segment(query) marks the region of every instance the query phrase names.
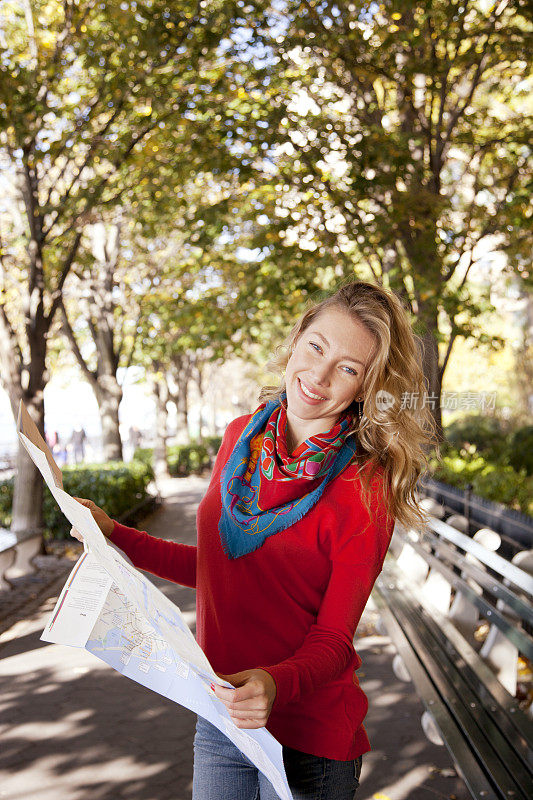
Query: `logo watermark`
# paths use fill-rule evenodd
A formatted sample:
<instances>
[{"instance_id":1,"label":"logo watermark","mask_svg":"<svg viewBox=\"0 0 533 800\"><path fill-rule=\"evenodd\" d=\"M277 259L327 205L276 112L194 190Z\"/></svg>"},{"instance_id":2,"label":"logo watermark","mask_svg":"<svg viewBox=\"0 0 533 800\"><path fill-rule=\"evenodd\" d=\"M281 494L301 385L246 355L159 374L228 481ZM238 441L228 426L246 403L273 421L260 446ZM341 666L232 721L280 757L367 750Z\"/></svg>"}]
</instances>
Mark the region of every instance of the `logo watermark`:
<instances>
[{"instance_id":1,"label":"logo watermark","mask_svg":"<svg viewBox=\"0 0 533 800\"><path fill-rule=\"evenodd\" d=\"M497 391L489 392L484 391L478 392L471 391L459 392L454 392L442 391L440 406L442 410L469 410L494 411L496 406ZM421 398L419 392L406 392L402 394L401 405L401 409L413 409L429 407L431 409L436 409L438 401L438 395L435 393L430 393L424 392Z\"/></svg>"},{"instance_id":2,"label":"logo watermark","mask_svg":"<svg viewBox=\"0 0 533 800\"><path fill-rule=\"evenodd\" d=\"M376 405L380 411L385 411L392 407L395 403L395 399L393 395L388 392L384 390L379 390L376 394Z\"/></svg>"}]
</instances>

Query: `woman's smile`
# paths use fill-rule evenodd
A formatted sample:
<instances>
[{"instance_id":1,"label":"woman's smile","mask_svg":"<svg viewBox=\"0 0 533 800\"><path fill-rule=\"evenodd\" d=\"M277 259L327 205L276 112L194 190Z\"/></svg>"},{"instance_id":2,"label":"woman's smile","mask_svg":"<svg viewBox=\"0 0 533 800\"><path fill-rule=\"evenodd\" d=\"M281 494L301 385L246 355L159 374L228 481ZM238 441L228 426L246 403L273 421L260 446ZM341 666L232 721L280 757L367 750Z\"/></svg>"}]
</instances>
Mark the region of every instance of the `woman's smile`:
<instances>
[{"instance_id":1,"label":"woman's smile","mask_svg":"<svg viewBox=\"0 0 533 800\"><path fill-rule=\"evenodd\" d=\"M326 398L312 391L310 387L306 384L298 377L298 387L304 399L311 404L315 404L322 401Z\"/></svg>"}]
</instances>

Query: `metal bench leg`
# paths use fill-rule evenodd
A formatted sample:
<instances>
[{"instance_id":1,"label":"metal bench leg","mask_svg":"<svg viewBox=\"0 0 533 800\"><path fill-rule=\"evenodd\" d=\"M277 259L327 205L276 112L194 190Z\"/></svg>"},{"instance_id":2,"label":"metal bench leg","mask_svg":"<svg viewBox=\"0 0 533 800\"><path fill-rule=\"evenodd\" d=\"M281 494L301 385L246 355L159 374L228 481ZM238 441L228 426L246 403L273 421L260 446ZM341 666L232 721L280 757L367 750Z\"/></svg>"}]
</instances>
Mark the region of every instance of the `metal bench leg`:
<instances>
[{"instance_id":1,"label":"metal bench leg","mask_svg":"<svg viewBox=\"0 0 533 800\"><path fill-rule=\"evenodd\" d=\"M406 543L403 548L401 553L397 561L398 565L407 576L415 583L420 584L426 579L429 567L425 559L417 553L410 545Z\"/></svg>"},{"instance_id":2,"label":"metal bench leg","mask_svg":"<svg viewBox=\"0 0 533 800\"><path fill-rule=\"evenodd\" d=\"M479 609L472 603L468 599L462 592L457 592L452 603L448 613L448 618L452 620L455 626L468 642L473 641L473 634L479 621Z\"/></svg>"},{"instance_id":3,"label":"metal bench leg","mask_svg":"<svg viewBox=\"0 0 533 800\"><path fill-rule=\"evenodd\" d=\"M427 710L423 712L421 719L421 725L425 735L429 741L436 745L442 746L444 743L433 718Z\"/></svg>"},{"instance_id":4,"label":"metal bench leg","mask_svg":"<svg viewBox=\"0 0 533 800\"><path fill-rule=\"evenodd\" d=\"M421 590L425 602L438 609L441 613L446 614L450 606L451 594L451 585L440 572L432 568Z\"/></svg>"},{"instance_id":5,"label":"metal bench leg","mask_svg":"<svg viewBox=\"0 0 533 800\"><path fill-rule=\"evenodd\" d=\"M41 551L41 537L37 536L17 543L16 548L16 556L13 563L8 570L4 571L4 575L7 580L11 580L28 574L36 571L37 569L32 561Z\"/></svg>"},{"instance_id":6,"label":"metal bench leg","mask_svg":"<svg viewBox=\"0 0 533 800\"><path fill-rule=\"evenodd\" d=\"M5 577L5 574L14 563L16 558L16 552L14 547L10 549L0 552L0 590L7 590L11 588L11 586Z\"/></svg>"},{"instance_id":7,"label":"metal bench leg","mask_svg":"<svg viewBox=\"0 0 533 800\"><path fill-rule=\"evenodd\" d=\"M496 673L499 680L514 698L516 694L518 672L518 650L500 630L494 624L490 628L486 639L480 651L480 655L491 667Z\"/></svg>"}]
</instances>

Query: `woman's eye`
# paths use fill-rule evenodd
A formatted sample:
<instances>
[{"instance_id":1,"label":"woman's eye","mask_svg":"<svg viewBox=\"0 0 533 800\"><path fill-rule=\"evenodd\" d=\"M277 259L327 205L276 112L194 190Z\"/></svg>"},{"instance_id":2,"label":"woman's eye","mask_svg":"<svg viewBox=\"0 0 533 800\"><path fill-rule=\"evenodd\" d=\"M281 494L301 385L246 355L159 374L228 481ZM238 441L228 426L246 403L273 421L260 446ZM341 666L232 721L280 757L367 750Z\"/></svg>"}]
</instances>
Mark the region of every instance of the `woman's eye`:
<instances>
[{"instance_id":1,"label":"woman's eye","mask_svg":"<svg viewBox=\"0 0 533 800\"><path fill-rule=\"evenodd\" d=\"M317 344L311 341L309 341L310 346L317 352L322 352L321 347ZM351 368L347 367L343 367L343 369L347 370L349 375L350 374L354 376L357 376L357 372Z\"/></svg>"}]
</instances>

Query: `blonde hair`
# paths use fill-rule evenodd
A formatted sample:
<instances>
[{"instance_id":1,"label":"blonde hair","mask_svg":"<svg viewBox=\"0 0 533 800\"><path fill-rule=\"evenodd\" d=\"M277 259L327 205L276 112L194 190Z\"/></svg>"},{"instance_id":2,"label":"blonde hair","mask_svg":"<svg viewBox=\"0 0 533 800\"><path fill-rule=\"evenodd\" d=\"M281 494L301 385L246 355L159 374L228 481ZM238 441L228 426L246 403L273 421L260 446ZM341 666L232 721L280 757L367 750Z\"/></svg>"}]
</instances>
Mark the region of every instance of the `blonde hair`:
<instances>
[{"instance_id":1,"label":"blonde hair","mask_svg":"<svg viewBox=\"0 0 533 800\"><path fill-rule=\"evenodd\" d=\"M372 284L360 281L351 281L320 302L312 304L295 324L282 344L277 347L266 367L269 371L284 373L294 344L321 312L329 308L342 309L361 322L375 338L361 388L357 394L364 396L363 414L358 416L354 402L347 410L354 412L354 421L348 433L356 436L357 450L353 463L359 464L357 477L361 479L363 501L369 513L372 494L379 488L389 514L405 527L419 528L428 518L417 504L416 487L419 476L427 469L430 446L437 443L435 433L436 426L424 397L427 390L421 363L421 339L413 333L408 315L399 298L392 292ZM263 386L259 396L260 401L279 399L286 387L284 376L279 386ZM391 406L378 402L378 392L386 392L394 398Z\"/></svg>"}]
</instances>

